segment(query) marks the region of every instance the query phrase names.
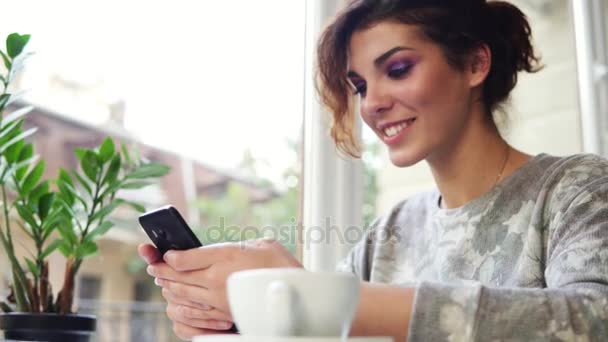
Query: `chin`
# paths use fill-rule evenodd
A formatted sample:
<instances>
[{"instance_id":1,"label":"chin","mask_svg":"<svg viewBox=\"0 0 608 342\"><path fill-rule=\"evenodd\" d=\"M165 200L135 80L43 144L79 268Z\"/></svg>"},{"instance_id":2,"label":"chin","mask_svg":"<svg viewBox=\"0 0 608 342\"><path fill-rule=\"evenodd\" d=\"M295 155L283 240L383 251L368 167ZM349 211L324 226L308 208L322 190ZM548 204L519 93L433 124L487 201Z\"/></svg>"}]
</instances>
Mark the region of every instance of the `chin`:
<instances>
[{"instance_id":1,"label":"chin","mask_svg":"<svg viewBox=\"0 0 608 342\"><path fill-rule=\"evenodd\" d=\"M423 160L425 156L421 153L416 153L412 151L402 150L397 149L393 150L389 149L389 157L393 165L397 167L407 167L412 166Z\"/></svg>"}]
</instances>

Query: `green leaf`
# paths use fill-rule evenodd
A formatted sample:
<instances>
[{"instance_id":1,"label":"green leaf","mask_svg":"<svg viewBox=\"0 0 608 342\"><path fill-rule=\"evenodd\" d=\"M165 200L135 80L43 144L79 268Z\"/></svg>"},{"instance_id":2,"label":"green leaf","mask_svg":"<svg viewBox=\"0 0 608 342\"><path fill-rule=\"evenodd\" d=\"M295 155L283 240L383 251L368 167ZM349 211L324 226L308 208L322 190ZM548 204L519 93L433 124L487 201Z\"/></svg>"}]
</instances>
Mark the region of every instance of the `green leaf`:
<instances>
[{"instance_id":1,"label":"green leaf","mask_svg":"<svg viewBox=\"0 0 608 342\"><path fill-rule=\"evenodd\" d=\"M87 235L86 239L90 241L92 241L98 236L102 236L108 232L114 225L114 223L110 221L104 221L103 223L94 229Z\"/></svg>"},{"instance_id":2,"label":"green leaf","mask_svg":"<svg viewBox=\"0 0 608 342\"><path fill-rule=\"evenodd\" d=\"M21 194L28 194L36 185L40 180L44 172L45 168L45 161L41 159L36 165L29 173L22 182L21 187Z\"/></svg>"},{"instance_id":3,"label":"green leaf","mask_svg":"<svg viewBox=\"0 0 608 342\"><path fill-rule=\"evenodd\" d=\"M77 147L74 151L74 153L80 162L83 158L87 151L86 149L78 148Z\"/></svg>"},{"instance_id":4,"label":"green leaf","mask_svg":"<svg viewBox=\"0 0 608 342\"><path fill-rule=\"evenodd\" d=\"M81 166L86 176L94 183L96 183L99 170L99 163L96 155L93 151L87 150L84 155L81 161Z\"/></svg>"},{"instance_id":5,"label":"green leaf","mask_svg":"<svg viewBox=\"0 0 608 342\"><path fill-rule=\"evenodd\" d=\"M75 199L74 191L72 191L73 187L70 186L70 185L63 181L59 180L57 183L57 187L59 188L59 194L61 199L66 202L66 204L70 206L70 207L74 205Z\"/></svg>"},{"instance_id":6,"label":"green leaf","mask_svg":"<svg viewBox=\"0 0 608 342\"><path fill-rule=\"evenodd\" d=\"M117 155L114 155L102 182L102 186L104 184L110 184L116 180L118 176L120 169L121 163L121 159L119 154L115 154Z\"/></svg>"},{"instance_id":7,"label":"green leaf","mask_svg":"<svg viewBox=\"0 0 608 342\"><path fill-rule=\"evenodd\" d=\"M74 203L77 199L82 205L85 211L88 211L88 205L84 198L81 197L74 187L64 182L59 182L57 186L61 189L62 198L66 199L66 203L71 207Z\"/></svg>"},{"instance_id":8,"label":"green leaf","mask_svg":"<svg viewBox=\"0 0 608 342\"><path fill-rule=\"evenodd\" d=\"M91 197L93 195L91 187L86 180L78 172L74 172L74 176L76 177L80 184Z\"/></svg>"},{"instance_id":9,"label":"green leaf","mask_svg":"<svg viewBox=\"0 0 608 342\"><path fill-rule=\"evenodd\" d=\"M112 211L125 202L124 201L120 199L116 199L107 205L102 207L95 213L93 215L90 220L90 222L94 222L98 219L103 220L103 218L112 213Z\"/></svg>"},{"instance_id":10,"label":"green leaf","mask_svg":"<svg viewBox=\"0 0 608 342\"><path fill-rule=\"evenodd\" d=\"M37 128L31 128L24 132L23 132L16 136L12 138L7 142L0 147L0 155L6 151L7 160L10 162L14 162L17 158L21 148L25 139L33 134L37 131ZM21 142L21 146L15 151L10 152L6 150L8 150L14 145L19 144L17 143ZM8 156L10 154L12 154L11 158L9 161Z\"/></svg>"},{"instance_id":11,"label":"green leaf","mask_svg":"<svg viewBox=\"0 0 608 342\"><path fill-rule=\"evenodd\" d=\"M10 70L12 66L12 64L9 57L1 50L0 49L0 53L2 57L4 64L7 70Z\"/></svg>"},{"instance_id":12,"label":"green leaf","mask_svg":"<svg viewBox=\"0 0 608 342\"><path fill-rule=\"evenodd\" d=\"M29 258L25 258L26 263L31 273L37 278L39 277L40 272L37 267L35 263L31 260Z\"/></svg>"},{"instance_id":13,"label":"green leaf","mask_svg":"<svg viewBox=\"0 0 608 342\"><path fill-rule=\"evenodd\" d=\"M13 283L13 288L17 305L17 310L22 312L26 312L31 310L30 304L32 299L30 294L26 290L28 287L26 277L24 272L22 268L18 263L16 264L13 263L12 267L13 277L14 285Z\"/></svg>"},{"instance_id":14,"label":"green leaf","mask_svg":"<svg viewBox=\"0 0 608 342\"><path fill-rule=\"evenodd\" d=\"M31 158L20 162L16 162L16 164L13 164L12 167L17 170L22 168L25 167L29 168L32 165L37 161L39 160L39 156L36 155Z\"/></svg>"},{"instance_id":15,"label":"green leaf","mask_svg":"<svg viewBox=\"0 0 608 342\"><path fill-rule=\"evenodd\" d=\"M76 244L78 239L71 224L67 224L64 222L63 224L59 224L57 228L63 241L64 241L69 245L67 246L72 246Z\"/></svg>"},{"instance_id":16,"label":"green leaf","mask_svg":"<svg viewBox=\"0 0 608 342\"><path fill-rule=\"evenodd\" d=\"M107 137L103 142L99 150L99 157L102 163L104 163L111 159L114 154L115 150L115 146L114 143L111 138Z\"/></svg>"},{"instance_id":17,"label":"green leaf","mask_svg":"<svg viewBox=\"0 0 608 342\"><path fill-rule=\"evenodd\" d=\"M40 218L41 222L43 222L47 216L53 204L53 202L55 198L55 193L50 193L44 194L40 199L38 205L38 215Z\"/></svg>"},{"instance_id":18,"label":"green leaf","mask_svg":"<svg viewBox=\"0 0 608 342\"><path fill-rule=\"evenodd\" d=\"M122 183L120 186L121 189L140 189L153 184L155 183L143 181L133 181L131 182Z\"/></svg>"},{"instance_id":19,"label":"green leaf","mask_svg":"<svg viewBox=\"0 0 608 342\"><path fill-rule=\"evenodd\" d=\"M85 241L84 243L79 246L78 247L75 254L77 258L84 258L88 256L90 256L97 253L98 249L98 248L97 244L91 241Z\"/></svg>"},{"instance_id":20,"label":"green leaf","mask_svg":"<svg viewBox=\"0 0 608 342\"><path fill-rule=\"evenodd\" d=\"M109 195L112 195L116 193L120 188L120 182L116 181L118 180L113 180L115 181L110 182L104 190L99 197L100 198L105 198Z\"/></svg>"},{"instance_id":21,"label":"green leaf","mask_svg":"<svg viewBox=\"0 0 608 342\"><path fill-rule=\"evenodd\" d=\"M21 108L12 112L8 115L2 120L3 125L6 125L15 121L23 117L33 110L35 108L32 106L28 106Z\"/></svg>"},{"instance_id":22,"label":"green leaf","mask_svg":"<svg viewBox=\"0 0 608 342\"><path fill-rule=\"evenodd\" d=\"M16 202L15 207L20 217L27 223L28 223L33 230L37 230L38 228L38 224L35 219L34 215L35 213L28 205L24 205Z\"/></svg>"},{"instance_id":23,"label":"green leaf","mask_svg":"<svg viewBox=\"0 0 608 342\"><path fill-rule=\"evenodd\" d=\"M21 150L25 144L23 140L18 140L12 141L11 139L10 144L11 145L7 148L5 152L0 147L0 154L4 153L5 157L6 161L12 164L15 163Z\"/></svg>"},{"instance_id":24,"label":"green leaf","mask_svg":"<svg viewBox=\"0 0 608 342\"><path fill-rule=\"evenodd\" d=\"M127 147L126 144L122 143L121 144L122 153L124 157L126 162L129 166L133 164L133 162Z\"/></svg>"},{"instance_id":25,"label":"green leaf","mask_svg":"<svg viewBox=\"0 0 608 342\"><path fill-rule=\"evenodd\" d=\"M63 242L60 240L55 240L47 246L42 252L40 256L41 259L45 259L46 258L58 248Z\"/></svg>"},{"instance_id":26,"label":"green leaf","mask_svg":"<svg viewBox=\"0 0 608 342\"><path fill-rule=\"evenodd\" d=\"M40 197L41 197L49 192L49 182L47 181L43 181L34 188L29 194L29 201L32 203L39 203Z\"/></svg>"},{"instance_id":27,"label":"green leaf","mask_svg":"<svg viewBox=\"0 0 608 342\"><path fill-rule=\"evenodd\" d=\"M17 161L20 162L31 158L32 156L33 158L34 152L33 145L30 143L28 143L24 145L24 146L21 150L18 157Z\"/></svg>"},{"instance_id":28,"label":"green leaf","mask_svg":"<svg viewBox=\"0 0 608 342\"><path fill-rule=\"evenodd\" d=\"M11 33L7 38L6 45L8 57L14 58L18 56L23 50L29 41L31 35L20 35L17 33Z\"/></svg>"},{"instance_id":29,"label":"green leaf","mask_svg":"<svg viewBox=\"0 0 608 342\"><path fill-rule=\"evenodd\" d=\"M72 249L70 245L65 241L61 241L58 247L59 251L61 252L64 257L68 257L72 255Z\"/></svg>"},{"instance_id":30,"label":"green leaf","mask_svg":"<svg viewBox=\"0 0 608 342\"><path fill-rule=\"evenodd\" d=\"M7 123L3 121L3 125L0 131L0 146L2 146L11 139L16 136L21 132L20 129L23 122L21 121L15 121L5 125Z\"/></svg>"},{"instance_id":31,"label":"green leaf","mask_svg":"<svg viewBox=\"0 0 608 342\"><path fill-rule=\"evenodd\" d=\"M58 226L60 224L66 219L65 214L63 208L57 207L52 209L46 218L42 225L41 229L43 233L42 236L42 241L46 241L48 237ZM57 200L54 201L57 202Z\"/></svg>"},{"instance_id":32,"label":"green leaf","mask_svg":"<svg viewBox=\"0 0 608 342\"><path fill-rule=\"evenodd\" d=\"M125 201L125 203L133 208L137 211L141 213L147 212L144 206L138 203L129 201Z\"/></svg>"},{"instance_id":33,"label":"green leaf","mask_svg":"<svg viewBox=\"0 0 608 342\"><path fill-rule=\"evenodd\" d=\"M141 166L127 176L127 178L131 178L140 179L150 178L161 177L167 174L171 169L167 166L162 164L156 163L148 163L150 164L145 164Z\"/></svg>"},{"instance_id":34,"label":"green leaf","mask_svg":"<svg viewBox=\"0 0 608 342\"><path fill-rule=\"evenodd\" d=\"M28 160L32 160L33 154L33 146L31 143L27 143L21 150L17 159L17 162L22 162ZM15 176L18 181L24 180L23 179L29 168L30 164L26 164L26 165L16 168Z\"/></svg>"},{"instance_id":35,"label":"green leaf","mask_svg":"<svg viewBox=\"0 0 608 342\"><path fill-rule=\"evenodd\" d=\"M0 110L4 110L4 106L5 107L7 103L10 98L10 94L3 94L1 95L0 96Z\"/></svg>"},{"instance_id":36,"label":"green leaf","mask_svg":"<svg viewBox=\"0 0 608 342\"><path fill-rule=\"evenodd\" d=\"M60 180L68 184L73 187L74 187L74 184L70 175L64 168L60 168L59 175L59 180Z\"/></svg>"}]
</instances>

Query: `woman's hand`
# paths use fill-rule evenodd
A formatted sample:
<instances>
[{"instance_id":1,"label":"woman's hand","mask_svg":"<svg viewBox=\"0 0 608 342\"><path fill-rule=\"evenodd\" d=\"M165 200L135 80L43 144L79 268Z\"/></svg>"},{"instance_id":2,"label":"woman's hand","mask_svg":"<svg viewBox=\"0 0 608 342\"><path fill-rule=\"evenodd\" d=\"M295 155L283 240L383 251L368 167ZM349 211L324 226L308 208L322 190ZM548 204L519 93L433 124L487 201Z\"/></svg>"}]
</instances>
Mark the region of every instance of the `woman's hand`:
<instances>
[{"instance_id":1,"label":"woman's hand","mask_svg":"<svg viewBox=\"0 0 608 342\"><path fill-rule=\"evenodd\" d=\"M195 336L217 334L227 334L226 330L230 328L233 324L231 319L227 319L227 315L205 304L191 302L185 299L174 296L167 290L163 288L162 295L167 301L167 315L173 322L173 329L175 334L181 339L186 340L190 340ZM154 246L147 244L139 246L138 251L141 257L149 264L159 264L164 263L162 260L158 251Z\"/></svg>"},{"instance_id":2,"label":"woman's hand","mask_svg":"<svg viewBox=\"0 0 608 342\"><path fill-rule=\"evenodd\" d=\"M227 314L226 318L231 318L226 291L226 281L229 275L235 272L243 270L262 268L291 267L303 267L278 241L266 239L259 239L237 243L217 244L184 251L170 251L165 254L164 259L165 263L156 263L148 266L148 273L156 278L156 283L166 289L174 297L194 303L206 305L213 308L219 312Z\"/></svg>"},{"instance_id":3,"label":"woman's hand","mask_svg":"<svg viewBox=\"0 0 608 342\"><path fill-rule=\"evenodd\" d=\"M229 314L212 307L196 303L188 302L190 301L174 296L169 290L162 288L162 294L168 303L166 312L168 317L174 322L194 328L214 331L216 333L224 333L233 326L232 319Z\"/></svg>"},{"instance_id":4,"label":"woman's hand","mask_svg":"<svg viewBox=\"0 0 608 342\"><path fill-rule=\"evenodd\" d=\"M167 315L174 323L174 331L179 338L188 340L197 335L224 333L232 324L232 319L228 305L226 291L226 278L235 271L259 268L284 267L302 267L300 263L279 243L273 240L261 239L237 243L218 244L187 251L173 251L166 253L164 263L155 247L148 245L140 245L138 254L149 263L148 273L156 277L155 282L163 287L162 294L168 303L167 310Z\"/></svg>"}]
</instances>

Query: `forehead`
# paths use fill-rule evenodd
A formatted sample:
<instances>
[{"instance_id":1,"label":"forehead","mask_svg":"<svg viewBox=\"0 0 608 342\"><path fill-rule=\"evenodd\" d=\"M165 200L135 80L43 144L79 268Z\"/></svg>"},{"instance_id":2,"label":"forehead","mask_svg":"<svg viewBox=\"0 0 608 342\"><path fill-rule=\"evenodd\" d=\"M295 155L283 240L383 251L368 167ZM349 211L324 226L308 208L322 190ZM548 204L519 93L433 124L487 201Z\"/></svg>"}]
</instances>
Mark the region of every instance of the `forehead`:
<instances>
[{"instance_id":1,"label":"forehead","mask_svg":"<svg viewBox=\"0 0 608 342\"><path fill-rule=\"evenodd\" d=\"M351 68L363 67L366 65L372 64L375 59L387 51L397 46L409 48L416 50L424 49L429 42L424 37L418 26L405 24L393 21L384 21L359 30L353 33L348 46L348 63Z\"/></svg>"}]
</instances>

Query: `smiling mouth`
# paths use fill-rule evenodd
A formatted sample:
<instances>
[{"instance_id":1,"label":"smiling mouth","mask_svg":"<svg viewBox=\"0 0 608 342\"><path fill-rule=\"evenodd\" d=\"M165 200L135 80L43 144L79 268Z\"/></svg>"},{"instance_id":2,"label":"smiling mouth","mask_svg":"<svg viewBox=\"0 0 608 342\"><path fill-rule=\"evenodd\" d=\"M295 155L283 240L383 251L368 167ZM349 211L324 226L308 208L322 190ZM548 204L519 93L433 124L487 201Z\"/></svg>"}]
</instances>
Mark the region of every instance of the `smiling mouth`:
<instances>
[{"instance_id":1,"label":"smiling mouth","mask_svg":"<svg viewBox=\"0 0 608 342\"><path fill-rule=\"evenodd\" d=\"M413 123L416 119L417 118L412 118L407 120L395 123L381 130L383 135L387 138L391 138L396 136L403 130Z\"/></svg>"}]
</instances>

